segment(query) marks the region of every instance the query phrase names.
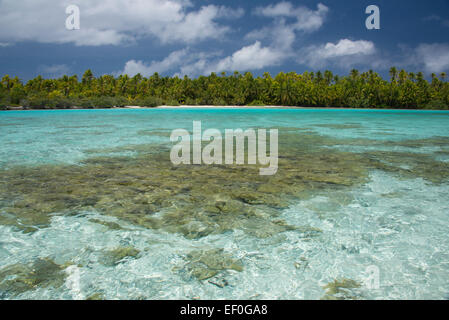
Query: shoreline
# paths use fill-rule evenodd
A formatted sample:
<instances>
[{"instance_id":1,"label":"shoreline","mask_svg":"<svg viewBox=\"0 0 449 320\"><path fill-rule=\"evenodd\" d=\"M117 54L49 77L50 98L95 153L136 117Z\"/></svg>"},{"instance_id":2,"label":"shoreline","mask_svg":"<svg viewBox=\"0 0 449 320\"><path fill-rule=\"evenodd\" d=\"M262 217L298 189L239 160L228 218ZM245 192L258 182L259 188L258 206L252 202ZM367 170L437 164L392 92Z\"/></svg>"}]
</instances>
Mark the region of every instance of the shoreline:
<instances>
[{"instance_id":1,"label":"shoreline","mask_svg":"<svg viewBox=\"0 0 449 320\"><path fill-rule=\"evenodd\" d=\"M406 108L373 108L337 107L314 107L292 106L274 106L270 105L260 106L242 106L228 105L224 106L212 105L182 105L174 106L165 105L161 106L153 107L129 106L106 108L90 108L80 107L56 108L40 108L38 109L22 107L7 107L1 110L0 111L42 111L65 110L124 110L129 109L133 110L140 109L171 109L175 110L184 109L255 109L294 109L327 110L375 110L384 111L388 110L395 111L393 110L402 111L449 111L446 109L428 109Z\"/></svg>"}]
</instances>

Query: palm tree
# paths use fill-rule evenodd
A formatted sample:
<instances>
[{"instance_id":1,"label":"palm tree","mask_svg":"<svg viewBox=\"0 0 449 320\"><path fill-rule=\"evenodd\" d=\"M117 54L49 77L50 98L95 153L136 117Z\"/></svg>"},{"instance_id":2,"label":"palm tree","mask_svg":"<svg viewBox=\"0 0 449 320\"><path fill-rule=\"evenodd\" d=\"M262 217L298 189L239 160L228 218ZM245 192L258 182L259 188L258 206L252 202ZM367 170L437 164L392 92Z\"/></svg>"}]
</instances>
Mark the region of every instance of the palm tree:
<instances>
[{"instance_id":1,"label":"palm tree","mask_svg":"<svg viewBox=\"0 0 449 320\"><path fill-rule=\"evenodd\" d=\"M340 77L337 75L336 74L333 78L333 80L334 84L338 84L340 80Z\"/></svg>"},{"instance_id":2,"label":"palm tree","mask_svg":"<svg viewBox=\"0 0 449 320\"><path fill-rule=\"evenodd\" d=\"M88 71L87 69L83 75L82 80L82 84L85 85L90 85L94 77L92 72L89 68Z\"/></svg>"},{"instance_id":3,"label":"palm tree","mask_svg":"<svg viewBox=\"0 0 449 320\"><path fill-rule=\"evenodd\" d=\"M420 83L422 82L425 81L424 79L424 75L423 72L418 72L416 76L416 78L419 84Z\"/></svg>"},{"instance_id":4,"label":"palm tree","mask_svg":"<svg viewBox=\"0 0 449 320\"><path fill-rule=\"evenodd\" d=\"M406 71L403 68L399 73L399 80L400 84L404 84L407 79L408 75Z\"/></svg>"},{"instance_id":5,"label":"palm tree","mask_svg":"<svg viewBox=\"0 0 449 320\"><path fill-rule=\"evenodd\" d=\"M437 86L439 85L439 80L436 74L434 73L431 74L432 83L431 81L432 86L436 87Z\"/></svg>"},{"instance_id":6,"label":"palm tree","mask_svg":"<svg viewBox=\"0 0 449 320\"><path fill-rule=\"evenodd\" d=\"M352 69L350 73L350 75L353 80L357 80L359 76L359 71L356 69Z\"/></svg>"},{"instance_id":7,"label":"palm tree","mask_svg":"<svg viewBox=\"0 0 449 320\"><path fill-rule=\"evenodd\" d=\"M1 82L4 86L5 88L9 90L12 86L12 82L10 77L9 75L5 75L2 79Z\"/></svg>"},{"instance_id":8,"label":"palm tree","mask_svg":"<svg viewBox=\"0 0 449 320\"><path fill-rule=\"evenodd\" d=\"M397 71L396 67L391 67L389 73L391 78L391 82L394 82L396 80L397 76Z\"/></svg>"},{"instance_id":9,"label":"palm tree","mask_svg":"<svg viewBox=\"0 0 449 320\"><path fill-rule=\"evenodd\" d=\"M331 71L327 70L324 73L324 77L325 81L328 86L332 83L333 75L333 73Z\"/></svg>"}]
</instances>

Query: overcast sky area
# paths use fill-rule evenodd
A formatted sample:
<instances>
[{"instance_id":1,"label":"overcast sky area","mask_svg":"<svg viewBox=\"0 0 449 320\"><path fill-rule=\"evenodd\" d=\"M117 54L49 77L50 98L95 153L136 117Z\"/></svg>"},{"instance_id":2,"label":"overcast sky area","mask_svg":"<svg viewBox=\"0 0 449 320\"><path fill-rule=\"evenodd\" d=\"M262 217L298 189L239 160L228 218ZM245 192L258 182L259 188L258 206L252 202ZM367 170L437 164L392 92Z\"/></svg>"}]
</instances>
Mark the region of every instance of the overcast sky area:
<instances>
[{"instance_id":1,"label":"overcast sky area","mask_svg":"<svg viewBox=\"0 0 449 320\"><path fill-rule=\"evenodd\" d=\"M274 75L279 72L329 70L339 74L347 74L353 67L363 71L372 69L387 77L389 67L394 66L416 72L423 71L427 75L449 71L449 0L416 1L404 0L320 0L281 1L265 0L85 0L0 0L0 75L9 74L26 81L40 74L45 77L59 77L64 74L82 74L88 67L97 75L126 73L132 76L139 73L147 77L155 72L159 74L197 77L215 72L251 71L254 75L260 75L267 71ZM373 4L380 7L380 30L369 30L365 27L366 7ZM80 7L80 30L66 30L66 8L69 4Z\"/></svg>"}]
</instances>

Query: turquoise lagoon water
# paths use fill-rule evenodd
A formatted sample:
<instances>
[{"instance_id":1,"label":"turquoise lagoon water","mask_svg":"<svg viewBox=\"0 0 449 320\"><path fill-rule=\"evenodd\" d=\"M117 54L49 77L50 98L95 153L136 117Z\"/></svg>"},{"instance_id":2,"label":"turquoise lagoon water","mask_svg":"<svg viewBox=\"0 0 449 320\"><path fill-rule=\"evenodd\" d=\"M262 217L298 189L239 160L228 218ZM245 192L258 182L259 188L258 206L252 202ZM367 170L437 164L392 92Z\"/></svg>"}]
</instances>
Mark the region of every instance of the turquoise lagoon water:
<instances>
[{"instance_id":1,"label":"turquoise lagoon water","mask_svg":"<svg viewBox=\"0 0 449 320\"><path fill-rule=\"evenodd\" d=\"M299 197L278 211L278 218L293 226L308 227L321 232L310 237L295 230L276 233L266 237L257 237L238 229L192 238L176 232L147 228L88 207L68 214L63 210L50 213L49 223L29 232L11 223L0 224L0 274L12 266L32 264L40 259L50 259L60 266L65 278L56 285L36 285L18 289L12 281L20 278L21 274L5 273L0 286L0 298L8 299L85 299L93 295L108 299L318 299L326 297L326 284L347 279L357 282L356 286L346 286L329 295L338 298L377 299L449 299L449 185L447 167L449 160L449 112L309 109L176 109L125 110L12 111L0 113L0 175L10 172L50 166L81 166L87 159L100 156L134 158L147 146L170 146L168 136L172 129L183 128L192 131L192 121L201 119L203 128L285 128L315 137L333 139L327 147L329 153L346 152L372 157L377 152L403 153L409 158L416 154L418 164L424 165L420 156L425 156L441 165L415 175L409 161L392 165L411 172L403 177L391 171L372 168L366 181L337 191L316 193L308 197ZM222 268L206 279L195 278L186 266L186 257L191 251L221 249L241 265L242 269ZM140 254L126 257L113 265L100 263L104 251L124 246L138 249ZM368 269L374 266L379 271L379 287L368 286ZM9 200L5 194L0 198L0 214L10 219L13 214L7 210ZM115 222L121 228L109 228L93 221Z\"/></svg>"}]
</instances>

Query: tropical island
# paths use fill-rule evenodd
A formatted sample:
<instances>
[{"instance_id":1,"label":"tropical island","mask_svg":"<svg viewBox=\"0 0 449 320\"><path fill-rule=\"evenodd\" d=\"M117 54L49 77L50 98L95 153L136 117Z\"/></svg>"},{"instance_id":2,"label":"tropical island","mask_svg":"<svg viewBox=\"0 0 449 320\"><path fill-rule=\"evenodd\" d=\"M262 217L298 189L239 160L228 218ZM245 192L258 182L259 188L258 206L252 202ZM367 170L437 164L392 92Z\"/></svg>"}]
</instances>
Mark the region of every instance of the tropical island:
<instances>
[{"instance_id":1,"label":"tropical island","mask_svg":"<svg viewBox=\"0 0 449 320\"><path fill-rule=\"evenodd\" d=\"M65 75L57 79L45 79L39 76L24 83L17 77L3 76L0 83L0 110L23 109L107 108L130 106L153 107L164 105L177 106L181 105L246 106L268 106L273 105L311 107L354 108L431 109L449 110L449 85L446 73L432 74L430 82L422 72L414 73L392 67L389 73L391 78L386 80L372 70L361 72L353 68L347 76L341 77L328 70L299 74L295 72L280 73L273 77L267 72L261 77L254 77L250 72L242 73L235 71L231 76L223 72L219 75L212 73L208 76L200 76L196 78L163 77L156 73L147 78L139 74L132 77L125 75L118 76L106 75L95 77L90 69L85 72L80 80L77 75L69 76Z\"/></svg>"}]
</instances>

